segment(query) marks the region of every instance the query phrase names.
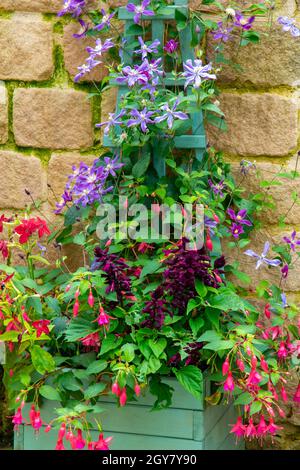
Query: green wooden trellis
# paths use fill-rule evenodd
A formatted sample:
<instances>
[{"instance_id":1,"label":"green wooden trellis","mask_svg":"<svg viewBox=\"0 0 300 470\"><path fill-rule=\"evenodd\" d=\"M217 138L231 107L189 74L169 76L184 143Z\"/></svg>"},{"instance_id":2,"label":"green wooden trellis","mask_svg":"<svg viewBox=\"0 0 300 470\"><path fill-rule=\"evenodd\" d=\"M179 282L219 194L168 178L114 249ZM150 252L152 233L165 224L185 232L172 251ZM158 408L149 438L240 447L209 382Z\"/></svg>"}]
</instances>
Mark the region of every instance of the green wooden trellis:
<instances>
[{"instance_id":1,"label":"green wooden trellis","mask_svg":"<svg viewBox=\"0 0 300 470\"><path fill-rule=\"evenodd\" d=\"M203 121L203 115L201 110L191 115L192 127L192 134L174 136L174 147L178 149L194 149L196 160L201 161L206 147L206 139ZM141 18L151 22L152 30L152 40L158 39L164 45L165 25L166 20L176 20L176 10L178 10L187 17L189 13L188 0L175 0L174 4L166 7L163 15L147 16ZM192 32L191 27L189 24L179 32L179 37L182 59L185 63L189 59L195 59L193 48L191 47L192 37ZM133 19L134 14L128 11L125 7L120 7L118 15L119 19L125 21L124 39L129 38L129 29L134 23ZM165 86L178 86L183 88L185 80L176 78L169 73L164 80ZM121 85L117 83L115 79L111 79L110 84L118 86L117 109L122 98L128 91L127 85ZM126 57L122 57L125 65L132 65L133 61L133 51L131 52L126 52ZM156 161L156 167L160 165L159 174L165 174L164 162L160 164L158 154L155 159ZM104 146L113 148L115 146L108 136L104 136ZM139 4L141 0L131 0L131 3ZM191 93L191 87L187 87L187 93ZM131 32L130 38L134 37Z\"/></svg>"}]
</instances>

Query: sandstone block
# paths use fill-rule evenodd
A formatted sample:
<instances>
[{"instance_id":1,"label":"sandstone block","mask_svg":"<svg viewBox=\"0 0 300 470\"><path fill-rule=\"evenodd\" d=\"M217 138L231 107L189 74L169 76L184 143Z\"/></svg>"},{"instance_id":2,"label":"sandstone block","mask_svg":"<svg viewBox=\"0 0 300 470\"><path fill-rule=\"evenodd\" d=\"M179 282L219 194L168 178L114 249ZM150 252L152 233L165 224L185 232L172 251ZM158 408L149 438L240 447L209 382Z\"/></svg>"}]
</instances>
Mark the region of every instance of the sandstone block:
<instances>
[{"instance_id":1,"label":"sandstone block","mask_svg":"<svg viewBox=\"0 0 300 470\"><path fill-rule=\"evenodd\" d=\"M92 114L91 105L87 98L86 93L68 89L51 88L47 89L29 88L31 89L17 88L14 93L13 127L16 143L21 146L42 148L65 149L87 148L93 144Z\"/></svg>"},{"instance_id":2,"label":"sandstone block","mask_svg":"<svg viewBox=\"0 0 300 470\"><path fill-rule=\"evenodd\" d=\"M283 156L288 154L296 147L297 143L298 118L297 113L297 99L295 95L289 96L284 96L273 93L228 93L224 92L220 97L220 107L225 114L225 118L228 125L228 132L220 132L216 127L208 126L209 143L230 154L245 156Z\"/></svg>"},{"instance_id":3,"label":"sandstone block","mask_svg":"<svg viewBox=\"0 0 300 470\"><path fill-rule=\"evenodd\" d=\"M4 19L0 21L0 79L9 80L9 79L29 81L39 81L49 79L53 72L53 65L52 50L53 44L51 24L42 20L41 15L31 14L30 15L22 14L8 20Z\"/></svg>"},{"instance_id":4,"label":"sandstone block","mask_svg":"<svg viewBox=\"0 0 300 470\"><path fill-rule=\"evenodd\" d=\"M11 151L0 151L0 163L1 167L0 178L0 184L1 188L0 197L0 208L22 209L31 201L30 197L25 193L25 189L31 192L34 199L43 201L47 199L47 192L46 173L39 159L33 156L27 156Z\"/></svg>"}]
</instances>

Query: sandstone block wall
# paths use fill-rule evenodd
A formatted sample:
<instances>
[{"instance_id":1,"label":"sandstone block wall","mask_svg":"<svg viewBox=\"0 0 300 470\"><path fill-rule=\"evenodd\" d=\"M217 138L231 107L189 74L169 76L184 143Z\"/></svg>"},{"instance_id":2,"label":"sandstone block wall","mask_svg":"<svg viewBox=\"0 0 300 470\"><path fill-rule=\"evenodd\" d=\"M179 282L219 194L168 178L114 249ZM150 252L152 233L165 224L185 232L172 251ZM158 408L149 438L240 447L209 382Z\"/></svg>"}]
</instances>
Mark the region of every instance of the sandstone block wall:
<instances>
[{"instance_id":1,"label":"sandstone block wall","mask_svg":"<svg viewBox=\"0 0 300 470\"><path fill-rule=\"evenodd\" d=\"M0 208L9 212L22 209L30 200L23 189L29 189L35 199L42 201L42 209L50 213L55 200L53 192L59 197L72 164L84 160L89 162L101 154L101 133L93 126L114 109L115 90L103 94L102 100L96 96L88 100L88 95L92 90L92 81L101 81L107 73L106 67L99 68L75 86L73 79L79 66L84 62L86 55L85 48L90 42L90 38L82 41L73 37L79 26L70 19L56 17L56 13L61 7L62 0L0 0ZM226 54L241 66L237 69L225 66L219 76L220 102L229 126L229 133L221 133L212 128L208 128L209 142L224 151L227 159L233 163L238 178L238 162L243 158L255 160L263 179L268 179L285 165L291 169L295 164L299 143L300 42L281 32L276 24L270 31L261 23L259 28L264 32L261 44L240 49L237 56L235 47L226 46ZM273 186L268 190L276 202L276 210L265 212L264 217L269 226L255 236L252 248L259 252L266 238L277 239L294 228L300 232L300 207L297 202L287 216L288 226L282 231L275 225L291 205L291 193L300 195L299 182L286 179L281 186ZM287 406L288 422L281 438L276 439L276 447L300 448L300 417L290 402ZM300 21L300 13L295 0L277 0L278 14L297 15ZM300 270L289 279L288 288L296 300L300 299ZM250 177L242 182L251 190L257 190L257 180ZM245 268L256 282L253 266L243 260ZM127 0L108 0L108 5L124 5ZM211 38L207 39L207 58L212 56ZM191 7L197 7L201 1L191 0Z\"/></svg>"}]
</instances>

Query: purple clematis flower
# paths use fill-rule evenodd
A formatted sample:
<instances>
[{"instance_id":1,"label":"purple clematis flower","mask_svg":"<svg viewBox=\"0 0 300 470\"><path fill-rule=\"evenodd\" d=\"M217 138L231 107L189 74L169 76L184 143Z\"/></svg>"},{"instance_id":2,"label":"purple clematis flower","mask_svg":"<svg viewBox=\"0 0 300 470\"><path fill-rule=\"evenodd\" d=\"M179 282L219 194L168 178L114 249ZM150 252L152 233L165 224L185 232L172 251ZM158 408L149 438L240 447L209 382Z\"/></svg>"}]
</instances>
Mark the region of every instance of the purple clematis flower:
<instances>
[{"instance_id":1,"label":"purple clematis flower","mask_svg":"<svg viewBox=\"0 0 300 470\"><path fill-rule=\"evenodd\" d=\"M78 66L79 73L74 77L74 81L77 82L85 75L90 72L91 72L93 68L102 63L101 61L97 61L92 58L93 57L88 57L86 61L86 63L79 67Z\"/></svg>"},{"instance_id":2,"label":"purple clematis flower","mask_svg":"<svg viewBox=\"0 0 300 470\"><path fill-rule=\"evenodd\" d=\"M88 23L81 19L79 19L80 29L78 32L73 34L73 37L76 38L81 38L86 35L87 30L88 32L89 27Z\"/></svg>"},{"instance_id":3,"label":"purple clematis flower","mask_svg":"<svg viewBox=\"0 0 300 470\"><path fill-rule=\"evenodd\" d=\"M242 174L246 176L249 172L250 172L251 168L256 169L256 167L255 163L249 162L251 161L243 160L240 163L240 170Z\"/></svg>"},{"instance_id":4,"label":"purple clematis flower","mask_svg":"<svg viewBox=\"0 0 300 470\"><path fill-rule=\"evenodd\" d=\"M166 43L164 47L164 51L170 54L172 54L174 53L178 50L179 44L176 40L171 39Z\"/></svg>"},{"instance_id":5,"label":"purple clematis flower","mask_svg":"<svg viewBox=\"0 0 300 470\"><path fill-rule=\"evenodd\" d=\"M116 12L115 12L111 14L107 13L104 9L101 9L102 18L100 23L95 26L94 29L94 30L99 31L103 30L106 27L110 28L111 24L111 19L115 16Z\"/></svg>"},{"instance_id":6,"label":"purple clematis flower","mask_svg":"<svg viewBox=\"0 0 300 470\"><path fill-rule=\"evenodd\" d=\"M109 113L109 116L107 121L98 124L97 123L95 127L98 128L105 126L104 130L104 134L107 135L112 127L114 127L122 124L123 123L121 119L126 113L125 109L124 111L123 109L119 114L111 113Z\"/></svg>"},{"instance_id":7,"label":"purple clematis flower","mask_svg":"<svg viewBox=\"0 0 300 470\"><path fill-rule=\"evenodd\" d=\"M147 108L144 108L141 112L135 109L131 112L132 119L129 120L127 124L129 128L130 127L140 125L142 132L146 133L148 130L147 124L151 124L155 122L149 118L155 113L151 111L147 111Z\"/></svg>"},{"instance_id":8,"label":"purple clematis flower","mask_svg":"<svg viewBox=\"0 0 300 470\"><path fill-rule=\"evenodd\" d=\"M95 47L94 48L90 47L85 48L90 55L90 57L95 58L96 56L100 56L111 48L115 46L115 45L112 40L113 39L106 39L104 43L102 43L101 39L96 39Z\"/></svg>"},{"instance_id":9,"label":"purple clematis flower","mask_svg":"<svg viewBox=\"0 0 300 470\"><path fill-rule=\"evenodd\" d=\"M252 17L247 18L239 12L236 12L234 25L241 28L246 31L251 29L253 25L254 19L255 21L255 16L250 16Z\"/></svg>"},{"instance_id":10,"label":"purple clematis flower","mask_svg":"<svg viewBox=\"0 0 300 470\"><path fill-rule=\"evenodd\" d=\"M265 243L263 251L261 255L259 255L252 250L248 250L244 252L246 255L257 259L256 268L257 269L263 264L265 264L269 266L278 266L282 263L279 259L275 259L271 260L267 258L266 257L270 247L270 243L267 241Z\"/></svg>"},{"instance_id":11,"label":"purple clematis flower","mask_svg":"<svg viewBox=\"0 0 300 470\"><path fill-rule=\"evenodd\" d=\"M104 157L105 166L103 172L104 170L104 174L108 176L109 174L114 177L116 177L116 170L117 170L121 169L124 165L124 163L119 162L119 155L117 155L112 159L108 157Z\"/></svg>"},{"instance_id":12,"label":"purple clematis flower","mask_svg":"<svg viewBox=\"0 0 300 470\"><path fill-rule=\"evenodd\" d=\"M236 223L242 225L252 226L252 224L248 219L244 219L247 214L247 210L245 209L240 210L237 214L231 209L228 209L227 212L232 220Z\"/></svg>"},{"instance_id":13,"label":"purple clematis flower","mask_svg":"<svg viewBox=\"0 0 300 470\"><path fill-rule=\"evenodd\" d=\"M242 225L239 225L235 223L234 222L230 228L230 231L234 238L239 238L240 235L244 233L244 229L243 229Z\"/></svg>"},{"instance_id":14,"label":"purple clematis flower","mask_svg":"<svg viewBox=\"0 0 300 470\"><path fill-rule=\"evenodd\" d=\"M178 98L172 108L170 108L168 104L162 105L161 110L165 113L161 116L159 116L154 119L155 123L159 123L164 121L167 120L168 128L171 130L173 126L174 122L175 119L184 120L190 119L188 115L182 112L176 110L178 106L179 102Z\"/></svg>"},{"instance_id":15,"label":"purple clematis flower","mask_svg":"<svg viewBox=\"0 0 300 470\"><path fill-rule=\"evenodd\" d=\"M151 2L151 0L143 0L141 5L137 5L130 3L128 4L126 8L128 12L134 13L134 21L136 24L140 22L141 18L143 15L148 16L153 16L155 15L154 11L150 10L147 9L147 8Z\"/></svg>"},{"instance_id":16,"label":"purple clematis flower","mask_svg":"<svg viewBox=\"0 0 300 470\"><path fill-rule=\"evenodd\" d=\"M124 67L122 70L122 76L117 77L116 81L120 84L125 84L126 82L129 87L133 87L136 84L142 85L148 83L149 77L148 69L147 65L144 63L139 66L134 66L133 68L129 66Z\"/></svg>"},{"instance_id":17,"label":"purple clematis flower","mask_svg":"<svg viewBox=\"0 0 300 470\"><path fill-rule=\"evenodd\" d=\"M280 23L283 27L283 31L285 32L289 31L293 37L299 37L300 35L300 29L293 23L295 23L295 19L291 19L286 16L283 17L279 17L277 21L278 21L279 25Z\"/></svg>"},{"instance_id":18,"label":"purple clematis flower","mask_svg":"<svg viewBox=\"0 0 300 470\"><path fill-rule=\"evenodd\" d=\"M209 185L211 188L213 192L216 196L218 195L222 198L224 197L224 193L222 192L225 186L224 184L224 180L221 180L219 183L215 184L209 179L208 181Z\"/></svg>"},{"instance_id":19,"label":"purple clematis flower","mask_svg":"<svg viewBox=\"0 0 300 470\"><path fill-rule=\"evenodd\" d=\"M158 39L153 42L152 44L148 45L144 42L141 36L137 37L141 47L141 48L135 51L136 54L141 54L143 60L147 58L148 54L158 53L158 46L160 45L160 41Z\"/></svg>"},{"instance_id":20,"label":"purple clematis flower","mask_svg":"<svg viewBox=\"0 0 300 470\"><path fill-rule=\"evenodd\" d=\"M217 23L218 27L218 29L214 31L212 31L213 39L216 40L220 40L224 42L226 42L232 38L231 34L230 34L233 29L232 27L226 27L223 23L222 21L221 21Z\"/></svg>"},{"instance_id":21,"label":"purple clematis flower","mask_svg":"<svg viewBox=\"0 0 300 470\"><path fill-rule=\"evenodd\" d=\"M290 247L290 248L294 253L297 246L300 246L300 239L297 239L296 241L296 235L297 235L296 231L293 231L290 237L291 238L285 237L283 237L283 241L287 243Z\"/></svg>"},{"instance_id":22,"label":"purple clematis flower","mask_svg":"<svg viewBox=\"0 0 300 470\"><path fill-rule=\"evenodd\" d=\"M72 14L73 17L77 17L80 16L86 4L85 0L65 0L63 3L63 9L59 11L57 16L61 17L65 15L66 14Z\"/></svg>"},{"instance_id":23,"label":"purple clematis flower","mask_svg":"<svg viewBox=\"0 0 300 470\"><path fill-rule=\"evenodd\" d=\"M203 80L212 79L217 79L216 75L209 73L212 69L212 64L203 65L201 60L197 59L193 61L190 59L183 64L184 70L182 76L186 78L185 88L191 84L196 89L200 87Z\"/></svg>"},{"instance_id":24,"label":"purple clematis flower","mask_svg":"<svg viewBox=\"0 0 300 470\"><path fill-rule=\"evenodd\" d=\"M283 308L287 308L288 307L287 298L285 294L286 293L281 293L281 297L282 303Z\"/></svg>"}]
</instances>

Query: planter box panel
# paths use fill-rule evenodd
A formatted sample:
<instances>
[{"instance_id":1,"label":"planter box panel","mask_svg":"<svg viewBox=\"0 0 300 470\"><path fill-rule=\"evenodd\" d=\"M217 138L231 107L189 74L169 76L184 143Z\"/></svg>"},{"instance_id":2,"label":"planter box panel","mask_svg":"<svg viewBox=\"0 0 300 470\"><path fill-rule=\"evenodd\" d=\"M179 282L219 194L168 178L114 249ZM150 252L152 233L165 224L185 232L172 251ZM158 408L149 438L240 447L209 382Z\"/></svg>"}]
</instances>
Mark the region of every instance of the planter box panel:
<instances>
[{"instance_id":1,"label":"planter box panel","mask_svg":"<svg viewBox=\"0 0 300 470\"><path fill-rule=\"evenodd\" d=\"M236 420L236 409L232 406L227 408L225 412L221 416L219 421L215 425L212 431L211 431L206 435L204 445L205 449L210 450L218 449L226 439L230 432L230 424L233 424Z\"/></svg>"}]
</instances>

